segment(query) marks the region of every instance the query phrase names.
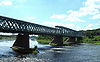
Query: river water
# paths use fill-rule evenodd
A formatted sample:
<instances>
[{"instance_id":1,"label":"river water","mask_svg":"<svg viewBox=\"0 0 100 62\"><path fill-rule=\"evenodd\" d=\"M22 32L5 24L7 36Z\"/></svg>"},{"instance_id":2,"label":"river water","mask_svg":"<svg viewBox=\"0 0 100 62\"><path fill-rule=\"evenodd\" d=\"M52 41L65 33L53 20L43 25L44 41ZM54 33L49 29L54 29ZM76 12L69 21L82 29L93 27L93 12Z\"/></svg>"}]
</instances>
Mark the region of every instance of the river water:
<instances>
[{"instance_id":1,"label":"river water","mask_svg":"<svg viewBox=\"0 0 100 62\"><path fill-rule=\"evenodd\" d=\"M8 40L0 40L0 62L100 62L100 45L88 44L84 44L73 46L54 46L46 45L38 44L38 42L36 41L30 40L30 47L33 48L35 44L36 46L37 44L39 51L39 53L37 54L23 54L25 55L15 53L10 47L12 46L15 40L10 40L6 39Z\"/></svg>"}]
</instances>

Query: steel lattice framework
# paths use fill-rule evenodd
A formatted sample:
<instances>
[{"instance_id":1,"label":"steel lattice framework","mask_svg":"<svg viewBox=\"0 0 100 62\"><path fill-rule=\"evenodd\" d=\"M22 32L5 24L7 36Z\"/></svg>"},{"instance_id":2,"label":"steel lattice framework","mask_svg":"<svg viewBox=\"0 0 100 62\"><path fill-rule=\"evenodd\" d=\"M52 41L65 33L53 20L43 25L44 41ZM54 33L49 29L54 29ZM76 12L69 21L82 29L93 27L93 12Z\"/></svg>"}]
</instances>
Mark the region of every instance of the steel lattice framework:
<instances>
[{"instance_id":1,"label":"steel lattice framework","mask_svg":"<svg viewBox=\"0 0 100 62\"><path fill-rule=\"evenodd\" d=\"M73 36L80 37L85 36L81 33L83 32L80 32L67 28L59 26L57 27L56 25L56 28L49 27L37 24L23 21L11 18L2 16L0 16L0 32L4 32L17 33L23 33L36 34L52 35L65 36Z\"/></svg>"}]
</instances>

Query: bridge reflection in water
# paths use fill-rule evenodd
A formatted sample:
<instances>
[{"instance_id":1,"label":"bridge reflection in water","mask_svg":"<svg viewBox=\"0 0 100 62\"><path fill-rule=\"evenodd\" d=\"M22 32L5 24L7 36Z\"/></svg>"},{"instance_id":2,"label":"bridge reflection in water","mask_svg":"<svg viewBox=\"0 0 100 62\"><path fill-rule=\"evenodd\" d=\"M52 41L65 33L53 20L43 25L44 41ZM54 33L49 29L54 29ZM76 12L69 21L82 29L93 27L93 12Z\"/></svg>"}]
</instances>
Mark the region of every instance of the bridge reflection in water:
<instances>
[{"instance_id":1,"label":"bridge reflection in water","mask_svg":"<svg viewBox=\"0 0 100 62\"><path fill-rule=\"evenodd\" d=\"M15 19L7 17L1 16L0 17L0 32L15 33L19 33L15 42L13 45L14 46L22 47L25 48L29 48L29 36L30 34L43 35L49 35L54 37L54 40L50 43L52 44L61 45L69 43L71 44L75 43L79 43L77 42L80 41L82 38L83 37L85 36L84 33L70 29L62 26L55 26L55 28L51 27L49 27L33 23L31 23ZM63 41L63 37L69 37L69 39L64 42Z\"/></svg>"}]
</instances>

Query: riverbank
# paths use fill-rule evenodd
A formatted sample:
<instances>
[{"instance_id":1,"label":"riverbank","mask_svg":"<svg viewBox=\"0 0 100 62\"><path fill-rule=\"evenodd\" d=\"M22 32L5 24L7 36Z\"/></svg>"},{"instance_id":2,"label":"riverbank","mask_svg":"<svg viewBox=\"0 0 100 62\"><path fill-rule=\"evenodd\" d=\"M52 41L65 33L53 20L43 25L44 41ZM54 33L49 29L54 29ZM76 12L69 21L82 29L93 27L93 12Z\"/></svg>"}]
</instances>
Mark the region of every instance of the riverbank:
<instances>
[{"instance_id":1,"label":"riverbank","mask_svg":"<svg viewBox=\"0 0 100 62\"><path fill-rule=\"evenodd\" d=\"M38 42L42 44L50 44L51 41L49 40L42 40L44 39L41 40L37 39L37 43ZM83 41L80 43L89 43L93 44L100 45L100 41Z\"/></svg>"},{"instance_id":2,"label":"riverbank","mask_svg":"<svg viewBox=\"0 0 100 62\"><path fill-rule=\"evenodd\" d=\"M0 35L0 39L16 39L16 36L4 36Z\"/></svg>"},{"instance_id":3,"label":"riverbank","mask_svg":"<svg viewBox=\"0 0 100 62\"><path fill-rule=\"evenodd\" d=\"M96 41L94 40L98 40L100 36L95 36L95 37L91 39L87 37L84 37L82 41L80 42L83 43L90 43L98 45L100 45L100 41ZM37 42L39 42L41 44L50 44L52 42L51 38L45 39L45 35L43 39L38 39L37 37ZM4 36L0 35L0 39L16 39L16 36Z\"/></svg>"},{"instance_id":4,"label":"riverbank","mask_svg":"<svg viewBox=\"0 0 100 62\"><path fill-rule=\"evenodd\" d=\"M100 45L100 41L84 41L81 43L90 43L98 45Z\"/></svg>"},{"instance_id":5,"label":"riverbank","mask_svg":"<svg viewBox=\"0 0 100 62\"><path fill-rule=\"evenodd\" d=\"M49 40L37 39L37 43L38 42L42 44L48 44L52 41Z\"/></svg>"}]
</instances>

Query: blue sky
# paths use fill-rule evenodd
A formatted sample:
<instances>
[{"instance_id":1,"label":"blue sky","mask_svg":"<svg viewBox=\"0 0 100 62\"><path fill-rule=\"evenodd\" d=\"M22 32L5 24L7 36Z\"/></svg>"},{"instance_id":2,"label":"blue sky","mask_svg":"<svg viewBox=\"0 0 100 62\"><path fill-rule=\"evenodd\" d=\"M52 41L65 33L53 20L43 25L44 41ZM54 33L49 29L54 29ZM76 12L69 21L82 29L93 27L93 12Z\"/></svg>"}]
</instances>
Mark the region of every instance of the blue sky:
<instances>
[{"instance_id":1,"label":"blue sky","mask_svg":"<svg viewBox=\"0 0 100 62\"><path fill-rule=\"evenodd\" d=\"M1 16L5 16L13 18L22 20L30 22L39 24L47 26L53 27L57 25L58 25L70 28L76 30L86 30L90 29L89 30L93 29L100 28L100 0L0 0L0 14Z\"/></svg>"}]
</instances>

